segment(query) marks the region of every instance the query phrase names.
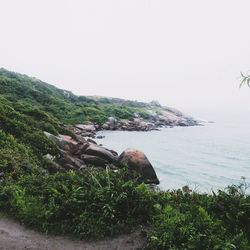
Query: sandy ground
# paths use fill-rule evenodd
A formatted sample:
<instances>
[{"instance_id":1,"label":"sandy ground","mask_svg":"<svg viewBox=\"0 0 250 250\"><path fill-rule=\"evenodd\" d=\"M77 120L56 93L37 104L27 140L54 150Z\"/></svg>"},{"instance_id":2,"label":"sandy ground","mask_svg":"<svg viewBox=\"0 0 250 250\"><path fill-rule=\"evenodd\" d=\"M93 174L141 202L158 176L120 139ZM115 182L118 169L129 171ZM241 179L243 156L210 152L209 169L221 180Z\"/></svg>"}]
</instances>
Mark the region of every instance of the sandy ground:
<instances>
[{"instance_id":1,"label":"sandy ground","mask_svg":"<svg viewBox=\"0 0 250 250\"><path fill-rule=\"evenodd\" d=\"M123 235L113 239L107 239L102 241L94 242L90 242L78 241L63 237L55 236L49 236L36 232L32 230L28 229L14 221L8 218L0 217L0 250L83 250L81 249L88 250L129 250L142 249L145 241L146 240L141 237L139 232L128 235Z\"/></svg>"}]
</instances>

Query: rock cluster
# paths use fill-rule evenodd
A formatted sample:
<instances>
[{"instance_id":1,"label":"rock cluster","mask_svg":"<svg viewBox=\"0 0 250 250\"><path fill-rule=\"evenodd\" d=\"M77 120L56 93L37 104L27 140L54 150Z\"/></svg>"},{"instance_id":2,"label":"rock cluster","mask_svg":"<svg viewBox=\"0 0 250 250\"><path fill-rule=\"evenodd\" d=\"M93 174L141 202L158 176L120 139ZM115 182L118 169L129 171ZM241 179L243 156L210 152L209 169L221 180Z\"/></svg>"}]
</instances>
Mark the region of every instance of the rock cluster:
<instances>
[{"instance_id":1,"label":"rock cluster","mask_svg":"<svg viewBox=\"0 0 250 250\"><path fill-rule=\"evenodd\" d=\"M147 131L156 130L158 129L157 125L150 121L146 121L142 118L138 117L135 117L129 120L123 119L121 119L119 120L113 117L109 117L107 122L104 123L100 128L103 130L115 130L134 131Z\"/></svg>"},{"instance_id":2,"label":"rock cluster","mask_svg":"<svg viewBox=\"0 0 250 250\"><path fill-rule=\"evenodd\" d=\"M107 121L103 125L98 128L101 130L113 130L136 131L148 131L157 130L162 127L185 126L192 126L199 125L199 122L191 117L187 116L180 112L174 109L166 108L157 114L157 112L149 111L149 116L146 120L135 113L133 118L128 120L124 119L117 119L113 117L109 117Z\"/></svg>"},{"instance_id":3,"label":"rock cluster","mask_svg":"<svg viewBox=\"0 0 250 250\"><path fill-rule=\"evenodd\" d=\"M159 181L153 168L151 164L143 153L137 150L125 150L119 157L118 153L113 150L108 149L98 144L93 140L86 139L78 134L76 134L76 139L66 135L60 135L56 136L49 133L45 132L45 135L50 139L55 142L60 149L61 155L58 159L50 155L46 155L45 157L52 162L62 168L66 170L75 169L73 170L78 170L92 166L98 168L105 168L108 166L112 169L118 169L125 166L128 167L129 171L133 173L134 172L140 175L141 181L148 183L159 184ZM78 128L83 132L91 127L87 127L87 128L77 125L76 132Z\"/></svg>"},{"instance_id":4,"label":"rock cluster","mask_svg":"<svg viewBox=\"0 0 250 250\"><path fill-rule=\"evenodd\" d=\"M90 166L105 168L107 165L114 170L126 165L131 173L135 172L140 175L141 180L147 183L160 184L153 167L145 155L140 151L133 149L127 149L119 156L117 152L108 149L96 143L93 139L102 137L100 135L96 136L96 132L100 130L113 130L136 131L146 131L157 130L162 127L185 126L190 126L199 125L197 121L190 117L186 116L177 110L169 108L165 108L161 107L161 111L156 111L148 110L148 117L145 119L135 113L133 117L129 120L123 119L117 119L113 117L109 117L105 123L101 125L99 125L92 123L79 124L72 126L64 126L73 134L74 140L72 137L65 135L60 135L56 136L45 132L46 136L55 142L61 150L61 157L54 159L51 155L46 155L46 158L56 164L64 169L79 169L86 168ZM154 105L156 108L161 106Z\"/></svg>"},{"instance_id":5,"label":"rock cluster","mask_svg":"<svg viewBox=\"0 0 250 250\"><path fill-rule=\"evenodd\" d=\"M82 137L83 138L96 138L96 132L102 130L109 130L132 131L147 131L158 130L163 127L186 126L191 126L200 125L200 123L196 120L191 117L185 115L179 111L174 109L168 108L164 108L159 112L148 110L148 115L147 119L142 118L139 114L135 113L131 119L118 119L114 117L109 117L105 123L100 125L89 122L84 124L79 124L72 126L66 126L66 128L76 135L76 136L80 141ZM102 139L100 135L98 135L98 139Z\"/></svg>"}]
</instances>

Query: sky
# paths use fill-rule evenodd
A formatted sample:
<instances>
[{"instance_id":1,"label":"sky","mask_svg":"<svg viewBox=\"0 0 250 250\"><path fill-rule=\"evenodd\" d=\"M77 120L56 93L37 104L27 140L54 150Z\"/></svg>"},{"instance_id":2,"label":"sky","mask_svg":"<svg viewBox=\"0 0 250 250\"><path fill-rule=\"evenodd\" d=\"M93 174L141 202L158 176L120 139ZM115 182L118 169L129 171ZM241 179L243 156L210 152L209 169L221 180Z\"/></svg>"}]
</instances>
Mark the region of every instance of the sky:
<instances>
[{"instance_id":1,"label":"sky","mask_svg":"<svg viewBox=\"0 0 250 250\"><path fill-rule=\"evenodd\" d=\"M123 98L142 101L158 100L161 104L171 106L193 115L203 114L207 112L242 113L250 117L250 89L246 88L239 89L240 77L240 72L250 73L250 17L249 13L250 5L250 0L170 0L61 0L1 0L1 13L0 66L10 70L36 77L64 89L70 90L77 95L97 95Z\"/></svg>"}]
</instances>

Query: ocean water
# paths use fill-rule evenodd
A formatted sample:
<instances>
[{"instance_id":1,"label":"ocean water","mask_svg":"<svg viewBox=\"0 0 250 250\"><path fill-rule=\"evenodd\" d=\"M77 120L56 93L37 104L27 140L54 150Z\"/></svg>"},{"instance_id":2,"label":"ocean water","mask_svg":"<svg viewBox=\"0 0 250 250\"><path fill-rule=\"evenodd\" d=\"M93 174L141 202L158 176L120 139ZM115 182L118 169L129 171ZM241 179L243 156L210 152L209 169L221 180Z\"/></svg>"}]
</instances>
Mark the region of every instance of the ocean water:
<instances>
[{"instance_id":1,"label":"ocean water","mask_svg":"<svg viewBox=\"0 0 250 250\"><path fill-rule=\"evenodd\" d=\"M97 141L107 147L115 150L120 153L127 148L135 148L144 152L154 167L160 182L160 188L164 190L180 188L185 185L189 185L191 189L203 192L210 192L214 190L222 189L231 184L237 184L241 181L241 177L245 177L247 184L250 184L250 120L246 118L241 120L235 119L232 121L228 119L217 121L214 123L207 123L203 126L165 128L160 131L142 132L106 131L99 132L106 137Z\"/></svg>"}]
</instances>

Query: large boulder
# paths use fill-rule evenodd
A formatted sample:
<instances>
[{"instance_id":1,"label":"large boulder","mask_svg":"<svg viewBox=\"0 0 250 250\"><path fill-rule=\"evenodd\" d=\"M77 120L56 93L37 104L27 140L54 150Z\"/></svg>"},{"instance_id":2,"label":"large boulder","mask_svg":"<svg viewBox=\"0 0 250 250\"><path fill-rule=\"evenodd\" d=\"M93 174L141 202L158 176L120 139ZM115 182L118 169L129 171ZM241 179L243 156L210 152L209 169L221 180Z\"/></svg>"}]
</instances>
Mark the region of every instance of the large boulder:
<instances>
[{"instance_id":1,"label":"large boulder","mask_svg":"<svg viewBox=\"0 0 250 250\"><path fill-rule=\"evenodd\" d=\"M97 156L90 155L84 154L81 155L81 161L82 159L85 163L98 167L104 167L109 163L106 160Z\"/></svg>"},{"instance_id":2,"label":"large boulder","mask_svg":"<svg viewBox=\"0 0 250 250\"><path fill-rule=\"evenodd\" d=\"M110 163L116 164L117 162L117 156L113 155L115 154L111 152L105 148L94 144L91 144L85 149L84 154L85 154L99 157L105 160Z\"/></svg>"},{"instance_id":3,"label":"large boulder","mask_svg":"<svg viewBox=\"0 0 250 250\"><path fill-rule=\"evenodd\" d=\"M144 153L138 150L134 149L127 149L119 156L118 161L120 164L125 165L133 172L133 171L141 175L141 180L146 183L159 184L159 179L158 179L153 167Z\"/></svg>"},{"instance_id":4,"label":"large boulder","mask_svg":"<svg viewBox=\"0 0 250 250\"><path fill-rule=\"evenodd\" d=\"M59 148L61 148L61 149L69 152L72 153L76 150L77 150L78 146L78 142L73 139L72 137L65 135L60 135L56 136L47 132L44 132L44 133L48 138L56 143Z\"/></svg>"},{"instance_id":5,"label":"large boulder","mask_svg":"<svg viewBox=\"0 0 250 250\"><path fill-rule=\"evenodd\" d=\"M75 127L81 130L89 132L95 132L96 130L96 128L94 124L78 124L76 125L75 126Z\"/></svg>"},{"instance_id":6,"label":"large boulder","mask_svg":"<svg viewBox=\"0 0 250 250\"><path fill-rule=\"evenodd\" d=\"M117 125L117 119L116 119L113 117L109 117L108 120L109 125L110 129L115 129L116 123Z\"/></svg>"},{"instance_id":7,"label":"large boulder","mask_svg":"<svg viewBox=\"0 0 250 250\"><path fill-rule=\"evenodd\" d=\"M64 169L80 169L86 166L84 161L83 161L78 158L72 156L65 151L62 151L62 154L60 158L58 160L57 158L57 163L61 165Z\"/></svg>"}]
</instances>

